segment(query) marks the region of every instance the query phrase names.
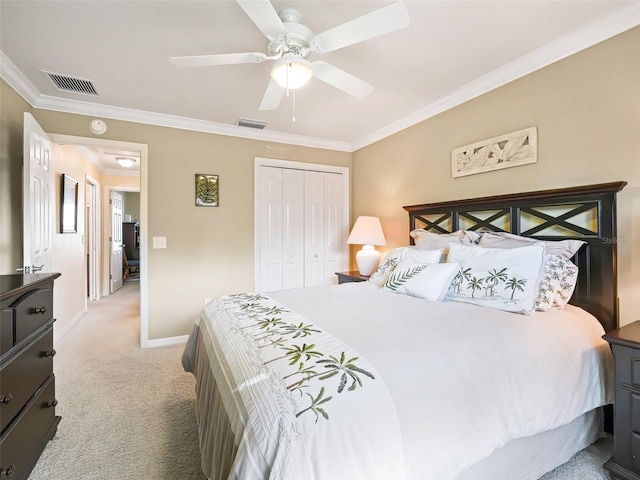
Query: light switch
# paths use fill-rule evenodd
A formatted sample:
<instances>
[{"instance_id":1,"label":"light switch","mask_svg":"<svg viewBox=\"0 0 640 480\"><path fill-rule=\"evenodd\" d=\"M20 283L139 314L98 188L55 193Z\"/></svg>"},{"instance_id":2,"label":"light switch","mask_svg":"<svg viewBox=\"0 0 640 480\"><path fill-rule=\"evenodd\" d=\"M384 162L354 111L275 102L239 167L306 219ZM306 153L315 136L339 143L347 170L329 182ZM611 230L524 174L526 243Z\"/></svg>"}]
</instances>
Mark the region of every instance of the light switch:
<instances>
[{"instance_id":1,"label":"light switch","mask_svg":"<svg viewBox=\"0 0 640 480\"><path fill-rule=\"evenodd\" d=\"M167 247L166 237L162 236L164 237L153 237L152 241L153 243L153 248L156 249L166 249Z\"/></svg>"}]
</instances>

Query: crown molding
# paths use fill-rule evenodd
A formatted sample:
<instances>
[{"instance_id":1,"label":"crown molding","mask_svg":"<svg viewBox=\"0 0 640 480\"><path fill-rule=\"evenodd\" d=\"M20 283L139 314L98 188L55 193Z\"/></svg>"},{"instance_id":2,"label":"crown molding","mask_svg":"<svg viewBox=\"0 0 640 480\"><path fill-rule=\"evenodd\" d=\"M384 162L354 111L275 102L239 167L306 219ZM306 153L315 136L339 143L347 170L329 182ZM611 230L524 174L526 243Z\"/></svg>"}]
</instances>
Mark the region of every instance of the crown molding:
<instances>
[{"instance_id":1,"label":"crown molding","mask_svg":"<svg viewBox=\"0 0 640 480\"><path fill-rule=\"evenodd\" d=\"M238 126L194 119L185 117L99 104L72 99L65 99L41 94L4 53L0 50L0 76L34 108L131 122L208 133L279 143L347 152L352 152L351 144L347 142L270 131L256 130Z\"/></svg>"},{"instance_id":2,"label":"crown molding","mask_svg":"<svg viewBox=\"0 0 640 480\"><path fill-rule=\"evenodd\" d=\"M380 129L353 142L352 151L363 148L481 95L603 41L630 29L640 25L640 1L634 2L582 28L528 54L469 83L428 105Z\"/></svg>"},{"instance_id":3,"label":"crown molding","mask_svg":"<svg viewBox=\"0 0 640 480\"><path fill-rule=\"evenodd\" d=\"M0 50L0 76L34 108L105 118L249 139L339 151L352 152L365 147L490 91L632 28L640 24L640 1L633 1L628 5L586 26L485 75L461 87L453 92L378 130L357 139L353 143L261 130L254 130L244 127L177 116L98 104L70 99L63 99L41 94L10 60Z\"/></svg>"}]
</instances>

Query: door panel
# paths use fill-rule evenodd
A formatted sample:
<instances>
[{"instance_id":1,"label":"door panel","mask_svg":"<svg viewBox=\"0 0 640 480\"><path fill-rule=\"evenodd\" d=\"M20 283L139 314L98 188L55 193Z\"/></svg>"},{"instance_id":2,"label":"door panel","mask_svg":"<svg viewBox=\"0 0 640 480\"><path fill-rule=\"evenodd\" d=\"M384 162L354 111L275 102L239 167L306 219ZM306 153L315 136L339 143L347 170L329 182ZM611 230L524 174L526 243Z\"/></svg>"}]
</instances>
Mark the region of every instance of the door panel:
<instances>
[{"instance_id":1,"label":"door panel","mask_svg":"<svg viewBox=\"0 0 640 480\"><path fill-rule=\"evenodd\" d=\"M39 271L52 271L52 242L55 216L54 201L54 174L52 166L52 145L50 139L30 113L24 113L24 145L23 200L23 257L24 273L35 273Z\"/></svg>"},{"instance_id":2,"label":"door panel","mask_svg":"<svg viewBox=\"0 0 640 480\"><path fill-rule=\"evenodd\" d=\"M113 293L122 287L123 279L123 246L122 241L123 201L123 197L120 193L112 191L110 194L111 220L111 240L110 285L110 293Z\"/></svg>"},{"instance_id":3,"label":"door panel","mask_svg":"<svg viewBox=\"0 0 640 480\"><path fill-rule=\"evenodd\" d=\"M306 171L304 176L305 180L305 287L325 285L325 256L324 252L325 240L324 236L325 228L324 194L325 188L323 172L314 172Z\"/></svg>"},{"instance_id":4,"label":"door panel","mask_svg":"<svg viewBox=\"0 0 640 480\"><path fill-rule=\"evenodd\" d=\"M282 217L282 203L283 173L281 168L264 167L261 171L261 182L258 193L259 197L258 205L260 222L259 226L260 232L258 250L260 268L257 289L261 291L276 290L282 289L283 272L282 267L283 258Z\"/></svg>"},{"instance_id":5,"label":"door panel","mask_svg":"<svg viewBox=\"0 0 640 480\"><path fill-rule=\"evenodd\" d=\"M283 249L283 289L304 287L304 181L304 172L299 170L283 169L283 238L284 242Z\"/></svg>"}]
</instances>

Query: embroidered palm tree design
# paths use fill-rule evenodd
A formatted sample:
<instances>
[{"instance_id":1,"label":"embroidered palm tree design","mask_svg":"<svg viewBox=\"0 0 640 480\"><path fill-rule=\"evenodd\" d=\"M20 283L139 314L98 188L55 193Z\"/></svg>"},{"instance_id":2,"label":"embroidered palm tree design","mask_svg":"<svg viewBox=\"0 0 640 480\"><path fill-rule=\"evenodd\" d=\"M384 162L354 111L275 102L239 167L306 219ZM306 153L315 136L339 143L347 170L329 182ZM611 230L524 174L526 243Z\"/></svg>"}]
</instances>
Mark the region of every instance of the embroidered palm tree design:
<instances>
[{"instance_id":1,"label":"embroidered palm tree design","mask_svg":"<svg viewBox=\"0 0 640 480\"><path fill-rule=\"evenodd\" d=\"M242 294L228 297L223 301L233 310L241 314L235 317L236 323L234 331L240 332L244 330L248 332L242 334L246 342L250 336L256 343L249 343L257 352L268 347L280 350L281 354L266 361L261 362L263 366L281 359L287 359L289 365L294 371L285 375L281 374L282 380L297 378L297 380L285 387L289 392L298 392L300 396L306 395L310 400L310 405L297 413L296 418L308 411L314 412L317 422L320 417L330 419L324 405L331 400L332 396L325 397L326 388L318 386L317 381L325 381L338 376L337 392L342 393L350 382L347 392L363 386L362 375L374 379L374 375L356 364L359 357L348 358L343 351L338 358L317 349L316 343L291 344L294 338L301 338L324 333L313 324L304 322L296 323L288 322L279 315L292 312L284 307L266 303L270 298L257 295ZM251 325L239 326L239 322L245 323L251 318ZM303 362L316 361L311 365L307 365ZM316 382L311 382L315 377Z\"/></svg>"},{"instance_id":2,"label":"embroidered palm tree design","mask_svg":"<svg viewBox=\"0 0 640 480\"><path fill-rule=\"evenodd\" d=\"M313 376L316 376L318 372L311 366L306 367L302 361L299 365L298 370L283 377L283 381L295 375L301 374L305 376L305 380Z\"/></svg>"},{"instance_id":3,"label":"embroidered palm tree design","mask_svg":"<svg viewBox=\"0 0 640 480\"><path fill-rule=\"evenodd\" d=\"M281 333L289 335L293 335L293 338L305 337L314 333L320 333L320 330L314 329L312 325L305 325L301 322L299 325L289 324L284 324L280 329Z\"/></svg>"},{"instance_id":4,"label":"embroidered palm tree design","mask_svg":"<svg viewBox=\"0 0 640 480\"><path fill-rule=\"evenodd\" d=\"M306 396L307 394L311 400L311 405L308 407L296 413L296 418L308 411L312 411L315 415L316 419L315 420L316 424L320 416L318 414L322 415L324 419L329 419L328 413L322 408L319 406L331 400L332 397L323 398L325 391L323 386L316 397L310 394L305 392Z\"/></svg>"},{"instance_id":5,"label":"embroidered palm tree design","mask_svg":"<svg viewBox=\"0 0 640 480\"><path fill-rule=\"evenodd\" d=\"M481 290L483 287L484 278L478 278L474 276L469 281L469 282L466 288L471 290L472 294L471 298L475 299L475 293L477 290Z\"/></svg>"},{"instance_id":6,"label":"embroidered palm tree design","mask_svg":"<svg viewBox=\"0 0 640 480\"><path fill-rule=\"evenodd\" d=\"M357 374L360 373L372 379L376 378L369 372L355 365L355 361L360 357L354 357L350 359L346 360L345 352L341 352L340 359L330 355L328 359L322 359L315 362L322 365L329 370L329 372L321 376L319 380L325 380L341 373L340 381L337 392L341 393L344 389L349 378L350 378L352 382L347 391L352 391L356 389L357 386L362 386L362 381Z\"/></svg>"},{"instance_id":7,"label":"embroidered palm tree design","mask_svg":"<svg viewBox=\"0 0 640 480\"><path fill-rule=\"evenodd\" d=\"M236 294L230 295L231 298L249 302L256 302L267 299L267 297L261 294L257 293L239 293L241 294Z\"/></svg>"},{"instance_id":8,"label":"embroidered palm tree design","mask_svg":"<svg viewBox=\"0 0 640 480\"><path fill-rule=\"evenodd\" d=\"M527 279L519 279L515 277L511 277L506 283L505 289L512 290L511 297L510 295L510 300L513 301L513 298L516 291L517 290L524 292L524 288L527 282Z\"/></svg>"},{"instance_id":9,"label":"embroidered palm tree design","mask_svg":"<svg viewBox=\"0 0 640 480\"><path fill-rule=\"evenodd\" d=\"M302 346L298 345L295 345L288 348L284 348L285 354L265 362L267 364L282 358L289 358L289 365L293 365L299 361L304 357L307 361L313 358L321 357L324 355L320 352L314 350L316 344L302 344Z\"/></svg>"},{"instance_id":10,"label":"embroidered palm tree design","mask_svg":"<svg viewBox=\"0 0 640 480\"><path fill-rule=\"evenodd\" d=\"M456 275L453 280L451 285L453 289L453 293L460 294L462 285L465 281L469 281L471 278L471 268L467 268L465 269L461 269Z\"/></svg>"},{"instance_id":11,"label":"embroidered palm tree design","mask_svg":"<svg viewBox=\"0 0 640 480\"><path fill-rule=\"evenodd\" d=\"M487 277L485 277L485 295L492 297L496 295L495 291L497 286L500 282L505 282L508 277L506 273L507 268L503 268L500 270L494 269L489 271Z\"/></svg>"},{"instance_id":12,"label":"embroidered palm tree design","mask_svg":"<svg viewBox=\"0 0 640 480\"><path fill-rule=\"evenodd\" d=\"M397 273L396 272L392 273L385 284L385 288L386 287L392 290L396 290L406 283L425 269L428 265L419 265L404 271Z\"/></svg>"},{"instance_id":13,"label":"embroidered palm tree design","mask_svg":"<svg viewBox=\"0 0 640 480\"><path fill-rule=\"evenodd\" d=\"M378 269L378 273L383 275L384 274L388 271L392 271L397 266L398 260L398 259L394 257L392 258L387 258L384 262Z\"/></svg>"}]
</instances>

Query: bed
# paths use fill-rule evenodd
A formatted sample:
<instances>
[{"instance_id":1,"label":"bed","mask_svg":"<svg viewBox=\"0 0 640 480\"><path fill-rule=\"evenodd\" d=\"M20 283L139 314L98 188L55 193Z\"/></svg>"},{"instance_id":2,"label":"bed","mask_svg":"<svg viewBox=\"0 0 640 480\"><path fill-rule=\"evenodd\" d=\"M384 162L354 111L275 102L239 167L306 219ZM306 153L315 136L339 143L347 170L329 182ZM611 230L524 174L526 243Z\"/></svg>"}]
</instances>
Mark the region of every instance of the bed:
<instances>
[{"instance_id":1,"label":"bed","mask_svg":"<svg viewBox=\"0 0 640 480\"><path fill-rule=\"evenodd\" d=\"M195 324L183 354L183 367L196 376L196 407L203 471L209 479L483 480L536 479L597 439L603 431L603 408L612 401L612 358L602 333L617 327L615 196L625 182L605 184L403 207L408 211L412 245L391 251L383 264L394 263L391 269L380 268L368 282L261 293L243 293L214 299L206 305ZM579 271L567 298L550 295L564 308L544 308L540 277L554 281L555 263L561 257L568 271ZM493 273L490 278L461 277L461 272L480 268ZM447 243L447 249L430 248L430 241ZM488 269L497 260L501 268Z\"/></svg>"}]
</instances>

